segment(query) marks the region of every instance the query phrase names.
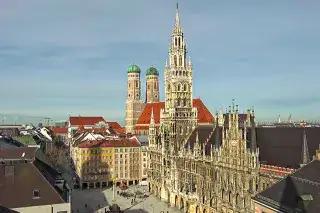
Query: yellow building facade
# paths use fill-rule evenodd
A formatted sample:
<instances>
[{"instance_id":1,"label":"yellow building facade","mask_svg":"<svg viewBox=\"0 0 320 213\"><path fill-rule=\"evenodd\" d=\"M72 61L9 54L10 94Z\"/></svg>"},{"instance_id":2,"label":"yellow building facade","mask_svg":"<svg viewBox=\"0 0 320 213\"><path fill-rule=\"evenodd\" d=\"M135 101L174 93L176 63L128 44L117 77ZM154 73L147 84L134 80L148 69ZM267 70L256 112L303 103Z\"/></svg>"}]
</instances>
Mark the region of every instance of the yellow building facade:
<instances>
[{"instance_id":1,"label":"yellow building facade","mask_svg":"<svg viewBox=\"0 0 320 213\"><path fill-rule=\"evenodd\" d=\"M79 179L78 181L82 189L83 188L89 188L103 187L112 185L113 179L114 178L116 183L135 184L142 180L143 176L141 163L142 163L141 153L142 153L141 147L139 142L136 138L124 139L118 139L88 140L81 143L73 148L75 167L75 169Z\"/></svg>"}]
</instances>

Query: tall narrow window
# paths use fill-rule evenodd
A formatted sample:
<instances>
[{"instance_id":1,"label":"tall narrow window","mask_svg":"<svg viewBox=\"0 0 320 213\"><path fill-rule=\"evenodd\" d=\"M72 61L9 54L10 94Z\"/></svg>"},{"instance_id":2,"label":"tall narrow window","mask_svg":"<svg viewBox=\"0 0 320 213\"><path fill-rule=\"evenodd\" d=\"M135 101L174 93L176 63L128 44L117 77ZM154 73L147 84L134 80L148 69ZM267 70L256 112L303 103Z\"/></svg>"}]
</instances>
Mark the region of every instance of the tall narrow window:
<instances>
[{"instance_id":1,"label":"tall narrow window","mask_svg":"<svg viewBox=\"0 0 320 213\"><path fill-rule=\"evenodd\" d=\"M174 65L177 66L177 56L175 54L174 59Z\"/></svg>"},{"instance_id":2,"label":"tall narrow window","mask_svg":"<svg viewBox=\"0 0 320 213\"><path fill-rule=\"evenodd\" d=\"M180 48L181 44L180 46L181 42L181 38L178 38L178 45Z\"/></svg>"},{"instance_id":3,"label":"tall narrow window","mask_svg":"<svg viewBox=\"0 0 320 213\"><path fill-rule=\"evenodd\" d=\"M139 82L137 80L136 82L136 88L140 87L139 86Z\"/></svg>"},{"instance_id":4,"label":"tall narrow window","mask_svg":"<svg viewBox=\"0 0 320 213\"><path fill-rule=\"evenodd\" d=\"M180 54L179 59L179 66L182 66L182 56Z\"/></svg>"}]
</instances>

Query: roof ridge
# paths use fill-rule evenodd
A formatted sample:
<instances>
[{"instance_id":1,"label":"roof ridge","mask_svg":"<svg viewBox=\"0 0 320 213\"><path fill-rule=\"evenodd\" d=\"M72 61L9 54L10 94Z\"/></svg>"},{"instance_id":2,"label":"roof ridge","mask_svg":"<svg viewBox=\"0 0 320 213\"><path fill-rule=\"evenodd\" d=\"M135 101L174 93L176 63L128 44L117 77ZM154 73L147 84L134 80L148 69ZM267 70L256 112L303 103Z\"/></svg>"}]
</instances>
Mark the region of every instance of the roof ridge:
<instances>
[{"instance_id":1,"label":"roof ridge","mask_svg":"<svg viewBox=\"0 0 320 213\"><path fill-rule=\"evenodd\" d=\"M69 203L65 201L62 197L57 191L51 184L44 176L38 168L34 165L34 160L31 164L38 172L40 175L43 180L44 178L44 180L54 192L55 193L57 194L63 203Z\"/></svg>"},{"instance_id":2,"label":"roof ridge","mask_svg":"<svg viewBox=\"0 0 320 213\"><path fill-rule=\"evenodd\" d=\"M296 180L301 182L310 184L316 186L320 186L320 182L318 182L312 181L304 178L292 176L290 176Z\"/></svg>"}]
</instances>

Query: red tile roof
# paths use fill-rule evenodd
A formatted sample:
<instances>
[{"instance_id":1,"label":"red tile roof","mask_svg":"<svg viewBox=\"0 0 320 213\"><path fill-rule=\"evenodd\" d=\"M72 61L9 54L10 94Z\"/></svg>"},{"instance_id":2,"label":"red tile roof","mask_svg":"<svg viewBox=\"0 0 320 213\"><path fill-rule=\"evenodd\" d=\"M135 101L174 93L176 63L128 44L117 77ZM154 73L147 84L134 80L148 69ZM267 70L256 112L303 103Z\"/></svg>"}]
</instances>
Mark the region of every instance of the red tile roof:
<instances>
[{"instance_id":1,"label":"red tile roof","mask_svg":"<svg viewBox=\"0 0 320 213\"><path fill-rule=\"evenodd\" d=\"M67 134L68 132L68 128L64 127L51 127L50 129L56 134Z\"/></svg>"},{"instance_id":2,"label":"red tile roof","mask_svg":"<svg viewBox=\"0 0 320 213\"><path fill-rule=\"evenodd\" d=\"M118 124L120 123L114 122L108 122L110 121L107 122L109 126L110 127L114 129L121 129L122 127Z\"/></svg>"},{"instance_id":3,"label":"red tile roof","mask_svg":"<svg viewBox=\"0 0 320 213\"><path fill-rule=\"evenodd\" d=\"M76 117L69 117L70 126L71 125L90 125L92 126L102 121L106 122L104 118L100 116L101 117L85 117L80 116Z\"/></svg>"},{"instance_id":4,"label":"red tile roof","mask_svg":"<svg viewBox=\"0 0 320 213\"><path fill-rule=\"evenodd\" d=\"M134 138L130 138L132 139L117 139L111 140L113 139L95 140L88 140L84 142L79 145L79 148L89 148L108 147L139 147L140 145L140 143Z\"/></svg>"},{"instance_id":5,"label":"red tile roof","mask_svg":"<svg viewBox=\"0 0 320 213\"><path fill-rule=\"evenodd\" d=\"M108 120L107 124L108 122L109 127L113 128L114 130L120 133L125 133L125 128L121 127L119 123L117 122L109 122Z\"/></svg>"},{"instance_id":6,"label":"red tile roof","mask_svg":"<svg viewBox=\"0 0 320 213\"><path fill-rule=\"evenodd\" d=\"M148 129L148 127L150 123L151 113L153 108L154 117L155 121L156 124L160 123L160 113L161 109L164 109L166 103L162 102L157 102L155 103L148 103L144 109L138 120L136 125L136 129ZM193 99L193 107L196 107L198 110L198 122L199 124L206 123L212 123L214 119L214 118L203 102L199 99Z\"/></svg>"}]
</instances>

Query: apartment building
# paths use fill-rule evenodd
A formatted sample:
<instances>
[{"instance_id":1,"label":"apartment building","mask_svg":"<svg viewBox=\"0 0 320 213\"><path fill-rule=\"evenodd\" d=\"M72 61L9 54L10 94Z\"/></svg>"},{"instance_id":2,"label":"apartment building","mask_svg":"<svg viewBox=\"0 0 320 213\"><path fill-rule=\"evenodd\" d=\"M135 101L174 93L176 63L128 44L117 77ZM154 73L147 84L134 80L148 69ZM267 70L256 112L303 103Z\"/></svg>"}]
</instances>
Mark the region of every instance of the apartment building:
<instances>
[{"instance_id":1,"label":"apartment building","mask_svg":"<svg viewBox=\"0 0 320 213\"><path fill-rule=\"evenodd\" d=\"M142 154L140 142L136 137L124 138L119 137L110 138L106 137L102 139L94 139L82 141L73 148L75 157L75 164L76 172L78 175L81 188L93 187L93 188L111 185L114 178L118 184L122 183L129 184L135 183L136 184L143 179L141 166L143 162L141 156Z\"/></svg>"}]
</instances>

